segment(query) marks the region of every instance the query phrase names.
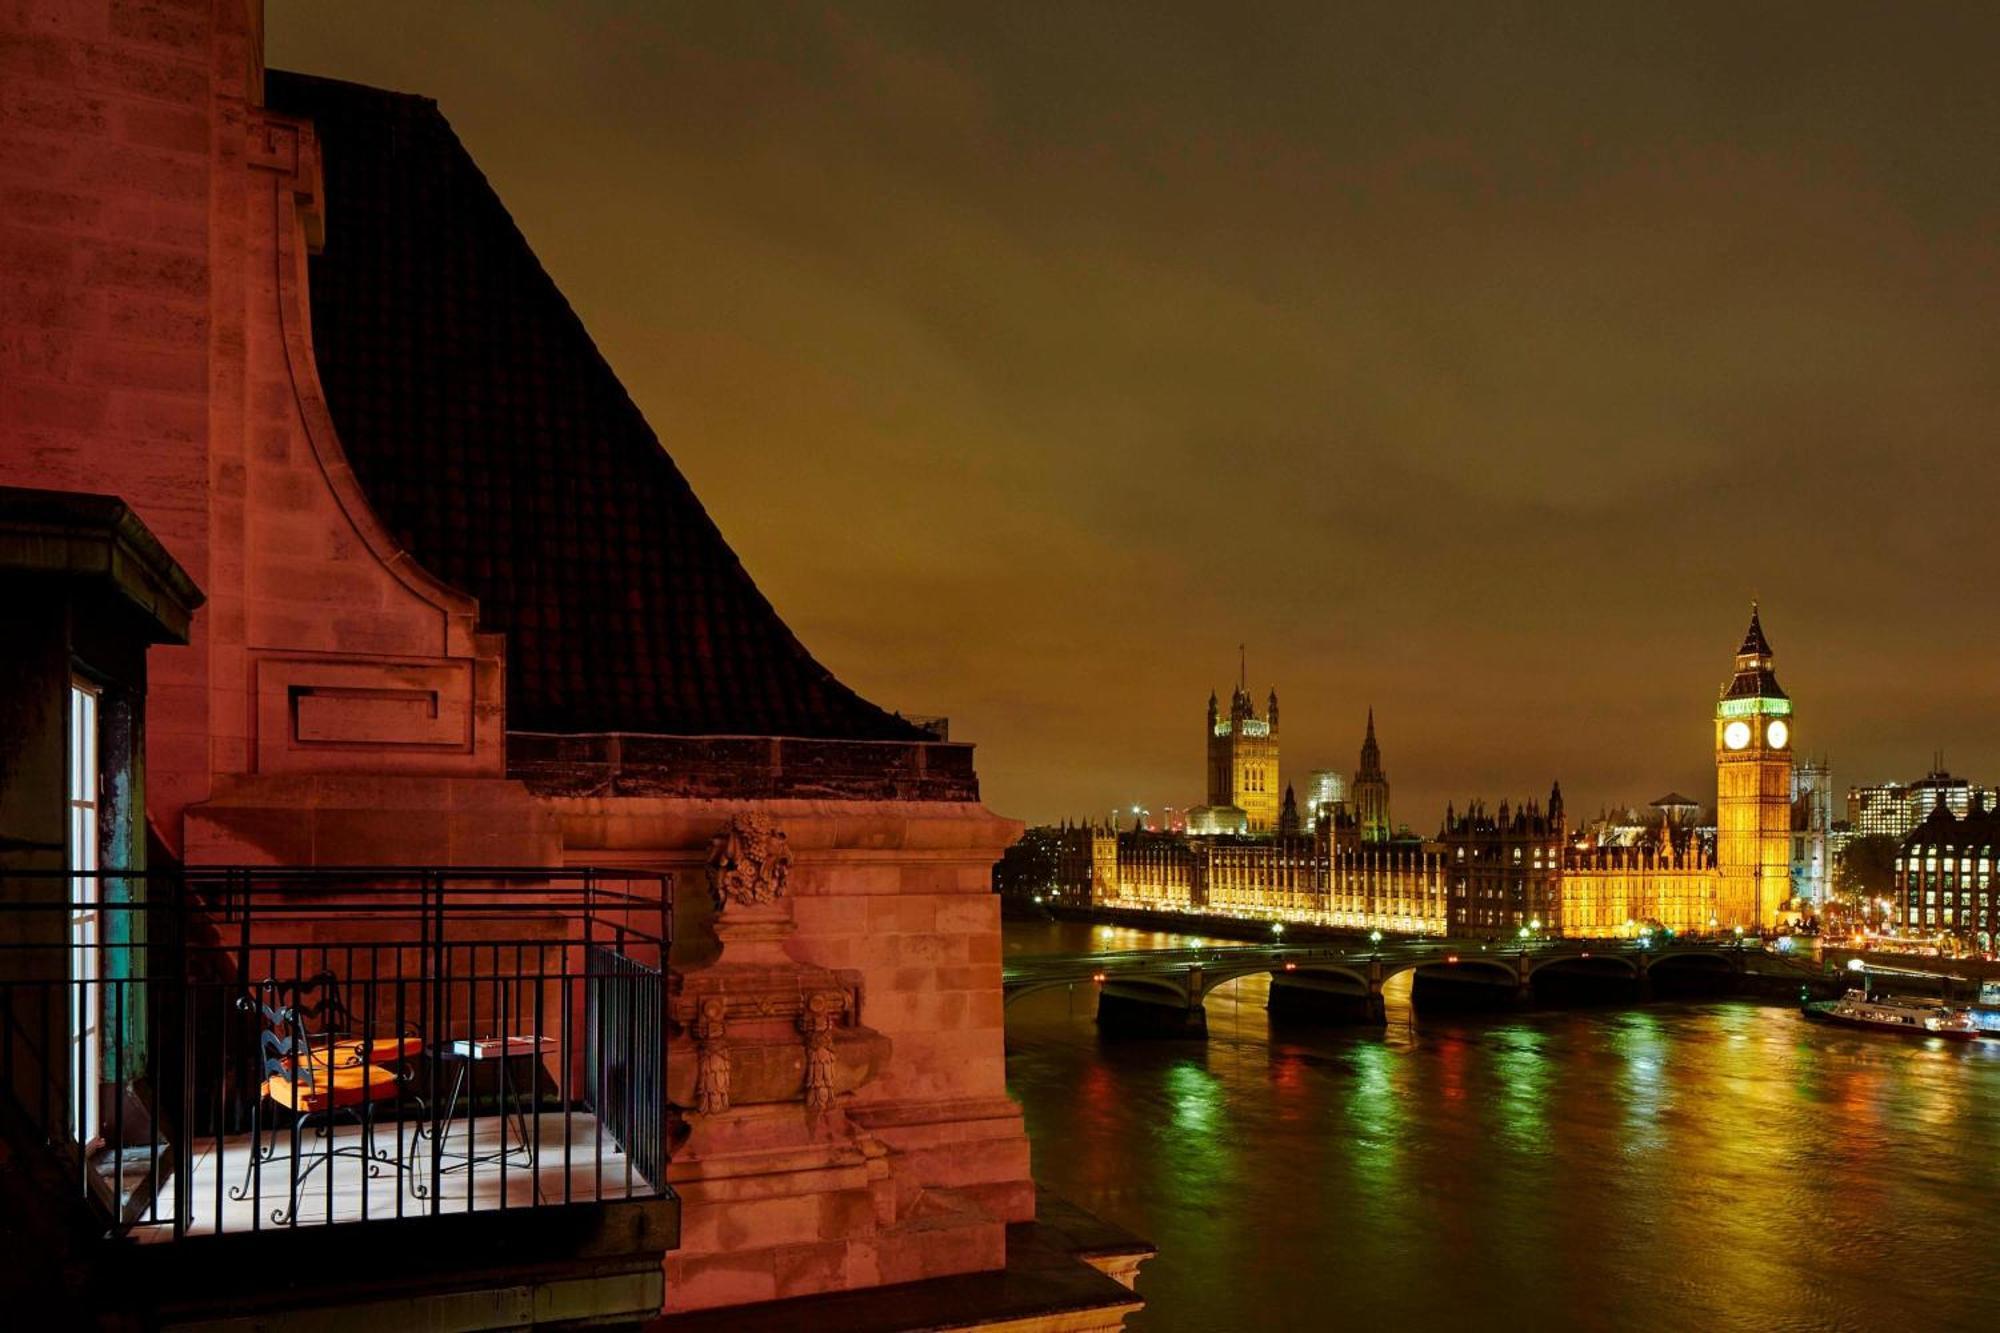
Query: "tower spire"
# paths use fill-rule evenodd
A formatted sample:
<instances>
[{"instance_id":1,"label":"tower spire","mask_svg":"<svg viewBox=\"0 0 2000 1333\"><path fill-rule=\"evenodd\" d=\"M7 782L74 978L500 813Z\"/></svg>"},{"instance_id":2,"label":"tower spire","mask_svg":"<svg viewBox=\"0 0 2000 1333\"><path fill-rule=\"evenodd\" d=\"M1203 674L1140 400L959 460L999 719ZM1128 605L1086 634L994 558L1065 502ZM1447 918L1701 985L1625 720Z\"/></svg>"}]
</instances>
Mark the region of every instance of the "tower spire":
<instances>
[{"instance_id":1,"label":"tower spire","mask_svg":"<svg viewBox=\"0 0 2000 1333\"><path fill-rule=\"evenodd\" d=\"M1247 693L1247 648L1245 644L1239 642L1239 690Z\"/></svg>"},{"instance_id":2,"label":"tower spire","mask_svg":"<svg viewBox=\"0 0 2000 1333\"><path fill-rule=\"evenodd\" d=\"M1739 657L1770 657L1772 652L1761 626L1759 604L1753 599L1750 622L1738 654Z\"/></svg>"}]
</instances>

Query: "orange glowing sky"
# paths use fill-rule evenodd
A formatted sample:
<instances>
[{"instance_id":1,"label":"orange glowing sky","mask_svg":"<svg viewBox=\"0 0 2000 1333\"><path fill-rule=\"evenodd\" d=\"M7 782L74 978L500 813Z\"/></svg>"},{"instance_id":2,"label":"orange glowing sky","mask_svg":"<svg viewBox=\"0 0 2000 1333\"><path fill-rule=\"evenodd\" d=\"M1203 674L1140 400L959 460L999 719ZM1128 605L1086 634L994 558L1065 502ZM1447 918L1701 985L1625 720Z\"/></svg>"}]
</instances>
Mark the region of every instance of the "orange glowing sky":
<instances>
[{"instance_id":1,"label":"orange glowing sky","mask_svg":"<svg viewBox=\"0 0 2000 1333\"><path fill-rule=\"evenodd\" d=\"M1954 770L2000 780L1995 483L2000 480L1999 5L1658 4L544 4L269 0L269 63L435 96L757 580L808 645L843 678L883 705L951 716L955 738L976 740L988 804L1030 820L1200 799L1205 695L1229 688L1245 640L1254 692L1280 688L1285 777L1354 764L1366 706L1375 706L1398 819L1428 831L1448 798L1540 795L1560 775L1574 814L1675 789L1712 795L1710 708L1756 594L1808 749L1830 755L1838 783L1919 775L1939 746Z\"/></svg>"}]
</instances>

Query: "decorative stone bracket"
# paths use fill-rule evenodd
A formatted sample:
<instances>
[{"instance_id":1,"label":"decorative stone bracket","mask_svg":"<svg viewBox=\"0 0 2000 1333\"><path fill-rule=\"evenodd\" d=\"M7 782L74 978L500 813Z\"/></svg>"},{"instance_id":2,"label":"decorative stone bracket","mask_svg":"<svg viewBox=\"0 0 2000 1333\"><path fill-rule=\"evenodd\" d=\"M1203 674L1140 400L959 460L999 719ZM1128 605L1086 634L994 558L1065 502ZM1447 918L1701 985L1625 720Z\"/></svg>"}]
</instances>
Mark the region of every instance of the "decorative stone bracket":
<instances>
[{"instance_id":1,"label":"decorative stone bracket","mask_svg":"<svg viewBox=\"0 0 2000 1333\"><path fill-rule=\"evenodd\" d=\"M705 1115L718 1115L740 1105L797 1102L816 1115L832 1110L839 1095L865 1084L887 1059L888 1039L858 1024L861 1002L859 972L833 970L794 960L783 946L796 929L787 897L792 859L783 828L772 816L754 811L733 817L713 842L707 864L722 954L710 965L673 974L668 1010L680 1037L692 1046L693 1085L672 1076L677 1062L668 1061L675 1101Z\"/></svg>"},{"instance_id":2,"label":"decorative stone bracket","mask_svg":"<svg viewBox=\"0 0 2000 1333\"><path fill-rule=\"evenodd\" d=\"M740 1104L800 1101L813 1113L830 1111L839 1092L852 1090L872 1077L887 1049L887 1040L854 1022L859 1000L858 976L799 965L787 975L765 968L731 969L722 964L673 977L669 1011L677 1028L692 1045L693 1084L678 1101L703 1114L718 1114Z\"/></svg>"}]
</instances>

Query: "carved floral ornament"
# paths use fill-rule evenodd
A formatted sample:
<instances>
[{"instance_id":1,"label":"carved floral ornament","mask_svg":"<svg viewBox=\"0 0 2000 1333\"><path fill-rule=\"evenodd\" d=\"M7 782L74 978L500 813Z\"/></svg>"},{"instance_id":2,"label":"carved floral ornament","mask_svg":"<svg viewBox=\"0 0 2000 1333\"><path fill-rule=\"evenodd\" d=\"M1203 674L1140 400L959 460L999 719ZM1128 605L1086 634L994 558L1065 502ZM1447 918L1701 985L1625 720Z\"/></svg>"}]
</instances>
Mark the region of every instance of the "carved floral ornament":
<instances>
[{"instance_id":1,"label":"carved floral ornament","mask_svg":"<svg viewBox=\"0 0 2000 1333\"><path fill-rule=\"evenodd\" d=\"M791 863L786 833L772 816L754 812L733 816L722 834L714 842L708 862L709 885L717 908L771 906L784 896Z\"/></svg>"}]
</instances>

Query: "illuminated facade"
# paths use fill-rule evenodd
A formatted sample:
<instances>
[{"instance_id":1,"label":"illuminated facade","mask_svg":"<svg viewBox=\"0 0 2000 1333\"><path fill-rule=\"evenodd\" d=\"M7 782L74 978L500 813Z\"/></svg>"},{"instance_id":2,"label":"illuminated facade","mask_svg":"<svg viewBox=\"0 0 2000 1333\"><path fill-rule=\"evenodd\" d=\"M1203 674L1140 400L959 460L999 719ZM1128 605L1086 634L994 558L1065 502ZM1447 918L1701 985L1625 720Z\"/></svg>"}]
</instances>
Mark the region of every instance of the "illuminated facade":
<instances>
[{"instance_id":1,"label":"illuminated facade","mask_svg":"<svg viewBox=\"0 0 2000 1333\"><path fill-rule=\"evenodd\" d=\"M1448 884L1448 923L1452 935L1513 934L1525 925L1553 929L1560 919L1562 866L1567 841L1560 784L1552 787L1546 812L1533 801L1512 808L1505 800L1490 814L1483 802L1473 801L1462 814L1449 806L1438 839L1443 848Z\"/></svg>"},{"instance_id":2,"label":"illuminated facade","mask_svg":"<svg viewBox=\"0 0 2000 1333\"><path fill-rule=\"evenodd\" d=\"M1295 790L1278 785L1277 700L1273 690L1262 718L1255 716L1248 693L1239 684L1226 717L1211 694L1207 746L1207 805L1190 810L1184 834L1094 823L1034 831L1055 836L1058 881L1042 896L1049 901L1126 909L1219 914L1300 921L1404 933L1443 933L1447 920L1447 869L1443 847L1416 839L1389 839L1386 786L1371 717L1356 791L1369 791L1371 823L1362 821L1340 802L1338 776L1316 773L1309 819L1300 809Z\"/></svg>"},{"instance_id":3,"label":"illuminated facade","mask_svg":"<svg viewBox=\"0 0 2000 1333\"><path fill-rule=\"evenodd\" d=\"M1780 908L1791 897L1792 704L1774 675L1772 653L1754 605L1751 622L1736 657L1734 676L1719 698L1715 715L1717 775L1717 864L1720 877L1715 916L1722 928L1768 928L1778 924Z\"/></svg>"},{"instance_id":4,"label":"illuminated facade","mask_svg":"<svg viewBox=\"0 0 2000 1333\"><path fill-rule=\"evenodd\" d=\"M1819 904L1825 901L1830 886L1832 859L1835 848L1831 770L1824 760L1802 762L1795 766L1793 778L1791 896L1801 903Z\"/></svg>"},{"instance_id":5,"label":"illuminated facade","mask_svg":"<svg viewBox=\"0 0 2000 1333\"><path fill-rule=\"evenodd\" d=\"M1309 823L1315 821L1323 810L1329 812L1345 805L1346 783L1342 774L1336 770L1318 768L1310 773L1305 790L1305 816Z\"/></svg>"},{"instance_id":6,"label":"illuminated facade","mask_svg":"<svg viewBox=\"0 0 2000 1333\"><path fill-rule=\"evenodd\" d=\"M1655 834L1631 845L1571 848L1563 866L1561 930L1575 937L1621 935L1648 928L1693 932L1765 929L1777 925L1792 893L1793 807L1791 729L1792 705L1773 674L1773 656L1754 605L1750 625L1735 658L1735 673L1722 690L1714 714L1717 775L1717 827L1713 853L1666 811Z\"/></svg>"},{"instance_id":7,"label":"illuminated facade","mask_svg":"<svg viewBox=\"0 0 2000 1333\"><path fill-rule=\"evenodd\" d=\"M1283 789L1280 781L1278 751L1278 704L1275 688L1269 694L1264 718L1257 717L1246 687L1240 682L1233 692L1227 717L1220 715L1216 696L1211 692L1207 714L1207 810L1189 811L1190 826L1221 827L1230 822L1226 812L1233 808L1242 812L1241 827L1252 836L1276 832Z\"/></svg>"},{"instance_id":8,"label":"illuminated facade","mask_svg":"<svg viewBox=\"0 0 2000 1333\"><path fill-rule=\"evenodd\" d=\"M1804 794L1795 794L1791 738L1792 704L1775 677L1772 653L1755 609L1714 713L1718 803L1713 831L1702 824L1700 803L1675 793L1654 800L1650 817L1635 811L1598 821L1594 834L1572 839L1558 783L1546 803L1449 809L1435 841L1393 834L1388 785L1371 709L1359 764L1345 802L1323 803L1323 787L1310 786L1316 817L1307 821L1276 781L1276 697L1259 720L1240 685L1225 719L1210 696L1207 806L1191 811L1186 835L1091 825L1064 828L1056 901L1105 907L1299 920L1355 929L1481 936L1531 929L1586 938L1630 935L1653 928L1696 934L1774 928L1795 897L1795 879L1823 886L1830 836L1829 780L1823 766L1803 769ZM1795 811L1805 809L1806 841L1795 845Z\"/></svg>"},{"instance_id":9,"label":"illuminated facade","mask_svg":"<svg viewBox=\"0 0 2000 1333\"><path fill-rule=\"evenodd\" d=\"M1847 820L1852 836L1885 836L1900 840L1910 836L1941 800L1956 818L1967 819L1976 800L1990 810L1996 802L1995 789L1977 786L1966 779L1948 774L1939 762L1923 779L1909 783L1891 782L1850 788L1846 796Z\"/></svg>"},{"instance_id":10,"label":"illuminated facade","mask_svg":"<svg viewBox=\"0 0 2000 1333\"><path fill-rule=\"evenodd\" d=\"M1946 800L1935 800L1931 812L1903 842L1896 860L1895 914L1898 927L1905 936L1953 938L1967 948L1985 952L1993 950L2000 935L2000 889L1994 878L1996 852L2000 852L2000 815L1981 797L1974 797L1961 818Z\"/></svg>"},{"instance_id":11,"label":"illuminated facade","mask_svg":"<svg viewBox=\"0 0 2000 1333\"><path fill-rule=\"evenodd\" d=\"M1728 925L1717 917L1718 876L1715 857L1695 839L1679 832L1664 820L1650 840L1632 845L1612 845L1570 850L1566 855L1560 881L1560 931L1566 936L1586 938L1628 937L1641 931L1662 928L1681 933L1701 933Z\"/></svg>"},{"instance_id":12,"label":"illuminated facade","mask_svg":"<svg viewBox=\"0 0 2000 1333\"><path fill-rule=\"evenodd\" d=\"M1359 843L1354 826L1323 816L1311 832L1263 837L1234 836L1190 837L1097 825L1069 826L1057 831L1066 849L1055 859L1065 879L1052 893L1055 901L1131 910L1210 913L1266 919L1288 919L1399 933L1445 933L1448 920L1448 865L1442 844L1417 840Z\"/></svg>"}]
</instances>

